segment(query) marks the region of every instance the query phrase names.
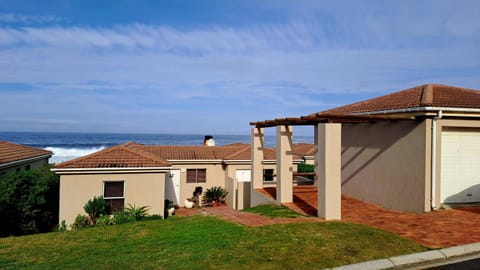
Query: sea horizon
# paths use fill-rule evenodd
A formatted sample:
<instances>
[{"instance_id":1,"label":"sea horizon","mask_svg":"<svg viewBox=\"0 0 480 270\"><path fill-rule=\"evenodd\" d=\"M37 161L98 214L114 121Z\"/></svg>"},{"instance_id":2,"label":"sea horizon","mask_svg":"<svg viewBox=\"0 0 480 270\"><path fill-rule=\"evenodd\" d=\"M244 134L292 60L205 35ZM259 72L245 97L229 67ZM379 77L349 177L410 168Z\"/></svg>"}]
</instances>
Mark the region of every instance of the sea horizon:
<instances>
[{"instance_id":1,"label":"sea horizon","mask_svg":"<svg viewBox=\"0 0 480 270\"><path fill-rule=\"evenodd\" d=\"M203 140L205 135L210 135L214 138L216 145L226 145L234 143L245 143L249 144L251 139L250 135L203 134L178 134L156 133L112 133L78 132L38 132L16 131L0 131L0 141L6 141L14 143L26 145L51 151L54 153L49 162L54 163L63 162L96 152L112 146L128 142L134 142L147 145L203 145ZM294 136L294 143L313 143L313 136ZM275 136L271 135L265 135L265 143L267 147L275 147Z\"/></svg>"}]
</instances>

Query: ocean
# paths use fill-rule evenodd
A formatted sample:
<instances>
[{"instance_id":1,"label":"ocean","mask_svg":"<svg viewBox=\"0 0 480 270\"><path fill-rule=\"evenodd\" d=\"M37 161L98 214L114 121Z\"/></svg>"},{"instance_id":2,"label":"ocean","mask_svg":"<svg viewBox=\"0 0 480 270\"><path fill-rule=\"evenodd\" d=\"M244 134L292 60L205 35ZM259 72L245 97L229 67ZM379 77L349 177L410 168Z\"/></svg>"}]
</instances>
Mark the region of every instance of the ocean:
<instances>
[{"instance_id":1,"label":"ocean","mask_svg":"<svg viewBox=\"0 0 480 270\"><path fill-rule=\"evenodd\" d=\"M54 153L50 161L52 163L57 163L66 161L92 153L99 151L105 148L131 141L148 145L203 145L204 135L168 134L126 134L104 133L68 133L46 132L0 132L0 141L7 141L49 150ZM233 143L250 143L250 135L224 135L208 134L213 136L217 145L225 145ZM294 136L294 143L313 143L313 137L305 136ZM265 138L265 143L267 147L275 147L275 137L266 135Z\"/></svg>"}]
</instances>

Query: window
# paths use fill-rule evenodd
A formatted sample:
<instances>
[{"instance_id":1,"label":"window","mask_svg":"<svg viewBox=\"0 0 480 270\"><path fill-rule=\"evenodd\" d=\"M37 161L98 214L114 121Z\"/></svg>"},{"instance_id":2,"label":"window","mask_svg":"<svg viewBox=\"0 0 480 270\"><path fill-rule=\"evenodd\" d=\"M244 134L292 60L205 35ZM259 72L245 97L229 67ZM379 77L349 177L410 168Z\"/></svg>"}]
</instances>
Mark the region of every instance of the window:
<instances>
[{"instance_id":1,"label":"window","mask_svg":"<svg viewBox=\"0 0 480 270\"><path fill-rule=\"evenodd\" d=\"M187 183L206 183L206 169L187 169Z\"/></svg>"},{"instance_id":2,"label":"window","mask_svg":"<svg viewBox=\"0 0 480 270\"><path fill-rule=\"evenodd\" d=\"M124 208L124 181L105 181L104 184L104 189L103 196L105 200L109 206L111 212L116 212Z\"/></svg>"},{"instance_id":3,"label":"window","mask_svg":"<svg viewBox=\"0 0 480 270\"><path fill-rule=\"evenodd\" d=\"M31 169L31 165L26 165L25 167L25 171L26 169L27 171Z\"/></svg>"},{"instance_id":4,"label":"window","mask_svg":"<svg viewBox=\"0 0 480 270\"><path fill-rule=\"evenodd\" d=\"M263 172L263 181L267 182L275 180L274 179L274 169L264 169Z\"/></svg>"}]
</instances>

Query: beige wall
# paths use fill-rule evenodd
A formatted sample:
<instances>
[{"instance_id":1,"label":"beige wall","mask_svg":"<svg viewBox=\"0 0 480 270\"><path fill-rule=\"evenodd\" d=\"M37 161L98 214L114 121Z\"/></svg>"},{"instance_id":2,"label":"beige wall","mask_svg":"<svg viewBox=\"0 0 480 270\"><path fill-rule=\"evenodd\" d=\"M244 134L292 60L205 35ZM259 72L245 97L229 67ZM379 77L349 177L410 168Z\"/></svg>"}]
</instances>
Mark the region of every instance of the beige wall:
<instances>
[{"instance_id":1,"label":"beige wall","mask_svg":"<svg viewBox=\"0 0 480 270\"><path fill-rule=\"evenodd\" d=\"M65 220L68 225L72 224L77 214L85 214L83 207L87 201L95 196L103 195L103 181L125 181L124 188L125 206L130 203L139 206L149 206L149 214L157 214L163 216L164 210L165 184L166 174L163 172L156 173L130 173L108 174L96 173L98 174L66 174L60 176L60 201L59 222Z\"/></svg>"},{"instance_id":2,"label":"beige wall","mask_svg":"<svg viewBox=\"0 0 480 270\"><path fill-rule=\"evenodd\" d=\"M30 165L30 169L34 169L42 167L48 165L48 158L45 158L37 160L28 162L20 162L10 167L0 169L0 177L1 177L5 174L11 172L15 172L18 170L17 169L22 171L26 170L26 166L29 165Z\"/></svg>"},{"instance_id":3,"label":"beige wall","mask_svg":"<svg viewBox=\"0 0 480 270\"><path fill-rule=\"evenodd\" d=\"M192 197L195 187L199 186L203 187L203 193L207 189L216 186L220 186L225 188L226 178L226 173L224 169L222 164L184 164L180 165L173 165L172 167L176 169L180 169L180 191L179 206L183 207L185 199ZM207 176L206 177L206 183L186 183L186 169L206 169Z\"/></svg>"},{"instance_id":4,"label":"beige wall","mask_svg":"<svg viewBox=\"0 0 480 270\"><path fill-rule=\"evenodd\" d=\"M250 165L248 164L244 165L230 164L226 166L226 188L229 193L227 197L227 206L232 207L230 208L238 209L238 199L243 196L243 194L239 194L238 189L238 182L236 178L236 171L239 170L250 170Z\"/></svg>"},{"instance_id":5,"label":"beige wall","mask_svg":"<svg viewBox=\"0 0 480 270\"><path fill-rule=\"evenodd\" d=\"M363 200L379 204L389 208L412 212L424 212L430 210L430 144L431 120L427 121L389 121L372 123L352 124L342 124L342 193Z\"/></svg>"},{"instance_id":6,"label":"beige wall","mask_svg":"<svg viewBox=\"0 0 480 270\"><path fill-rule=\"evenodd\" d=\"M250 197L249 190L245 190L243 186L239 189L239 184L236 179L236 170L250 170L250 164L184 164L182 165L174 165L174 169L180 169L181 173L180 182L180 191L179 206L183 207L186 198L192 197L195 187L202 186L204 192L209 188L216 186L220 186L226 189L229 193L226 198L226 202L228 207L236 209L238 208L238 201L241 200L243 208L250 203L243 202ZM196 169L201 169L205 168L207 171L207 178L206 183L186 183L186 169ZM276 165L265 165L264 168L270 168L274 169Z\"/></svg>"}]
</instances>

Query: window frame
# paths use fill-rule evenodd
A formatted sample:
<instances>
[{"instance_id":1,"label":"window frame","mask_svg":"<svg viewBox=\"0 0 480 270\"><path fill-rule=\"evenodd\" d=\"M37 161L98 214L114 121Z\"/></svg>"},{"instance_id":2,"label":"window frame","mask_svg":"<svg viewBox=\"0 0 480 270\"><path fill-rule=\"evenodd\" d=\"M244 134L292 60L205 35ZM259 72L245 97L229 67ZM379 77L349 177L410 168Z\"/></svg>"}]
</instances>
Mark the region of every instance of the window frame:
<instances>
[{"instance_id":1,"label":"window frame","mask_svg":"<svg viewBox=\"0 0 480 270\"><path fill-rule=\"evenodd\" d=\"M122 210L125 206L125 180L104 180L103 183L102 198L106 201L110 208L111 206L111 202L109 201L116 200L123 200L123 205ZM123 184L122 195L124 196L120 197L105 197L105 187L107 183L121 183ZM112 209L111 211L113 211Z\"/></svg>"},{"instance_id":2,"label":"window frame","mask_svg":"<svg viewBox=\"0 0 480 270\"><path fill-rule=\"evenodd\" d=\"M275 175L275 170L273 169L263 169L263 182L268 182L268 183L277 181L275 179L274 173ZM270 174L266 174L266 170L267 171L271 170L273 172ZM271 180L266 180L266 176L272 177L271 178Z\"/></svg>"},{"instance_id":3,"label":"window frame","mask_svg":"<svg viewBox=\"0 0 480 270\"><path fill-rule=\"evenodd\" d=\"M187 169L186 170L186 183L189 184L207 183L207 169L205 168L189 168ZM204 171L205 177L204 176L204 181L199 182L198 179L198 171ZM195 177L194 181L189 181L189 171L192 171L195 170Z\"/></svg>"}]
</instances>

